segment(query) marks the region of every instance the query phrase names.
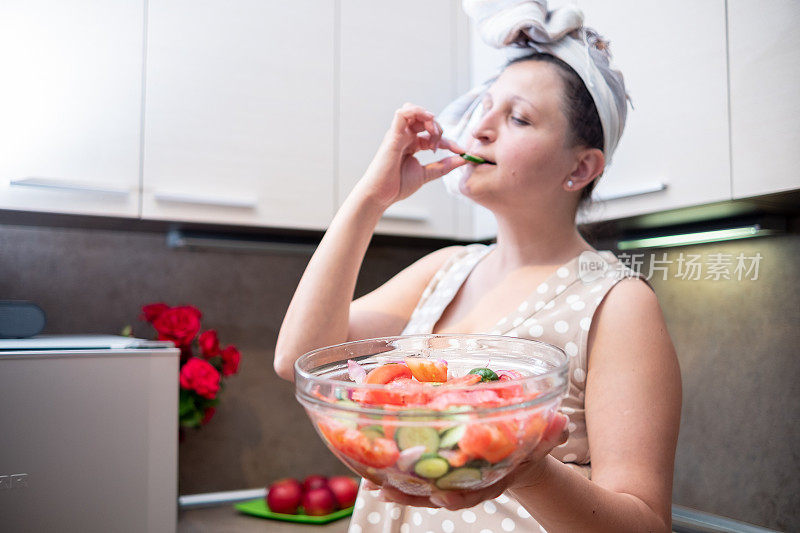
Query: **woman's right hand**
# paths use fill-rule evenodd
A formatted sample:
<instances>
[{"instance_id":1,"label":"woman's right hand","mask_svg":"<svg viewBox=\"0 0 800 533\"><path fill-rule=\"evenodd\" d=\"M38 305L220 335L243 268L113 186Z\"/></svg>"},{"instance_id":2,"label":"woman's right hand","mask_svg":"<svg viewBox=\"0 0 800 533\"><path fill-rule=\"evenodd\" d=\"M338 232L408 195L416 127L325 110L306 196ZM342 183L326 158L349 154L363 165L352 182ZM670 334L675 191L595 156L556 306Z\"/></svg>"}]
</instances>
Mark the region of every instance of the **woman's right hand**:
<instances>
[{"instance_id":1,"label":"woman's right hand","mask_svg":"<svg viewBox=\"0 0 800 533\"><path fill-rule=\"evenodd\" d=\"M458 155L448 157L424 166L413 156L418 151L427 150L446 149L459 154L465 152L457 144L442 137L442 130L432 114L421 107L407 103L396 111L390 128L387 132L376 154L364 175L355 188L383 209L411 195L427 182L445 175L454 169L465 164L465 160Z\"/></svg>"}]
</instances>

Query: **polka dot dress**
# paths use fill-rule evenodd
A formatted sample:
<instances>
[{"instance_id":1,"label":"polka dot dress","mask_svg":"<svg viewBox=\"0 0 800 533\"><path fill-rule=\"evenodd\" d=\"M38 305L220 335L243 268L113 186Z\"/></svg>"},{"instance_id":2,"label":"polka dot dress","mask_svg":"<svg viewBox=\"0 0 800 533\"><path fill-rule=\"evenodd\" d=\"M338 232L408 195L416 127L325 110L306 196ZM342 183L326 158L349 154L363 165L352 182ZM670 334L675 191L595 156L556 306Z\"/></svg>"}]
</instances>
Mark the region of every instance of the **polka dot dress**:
<instances>
[{"instance_id":1,"label":"polka dot dress","mask_svg":"<svg viewBox=\"0 0 800 533\"><path fill-rule=\"evenodd\" d=\"M588 335L595 310L610 289L625 277L639 277L636 273L622 264L610 251L584 253L561 266L523 301L518 303L510 314L500 319L494 327L484 333L539 340L562 348L570 358L568 395L562 403L561 412L570 417L568 441L552 451L551 455L590 478L590 454L585 422L584 395L587 373L587 353ZM367 533L456 532L461 533L546 532L517 501L505 494L469 509L456 511L410 507L379 501L376 495L361 488L350 524L349 533ZM465 246L445 263L430 281L402 334L429 333L477 263L491 251L495 245L474 244Z\"/></svg>"}]
</instances>

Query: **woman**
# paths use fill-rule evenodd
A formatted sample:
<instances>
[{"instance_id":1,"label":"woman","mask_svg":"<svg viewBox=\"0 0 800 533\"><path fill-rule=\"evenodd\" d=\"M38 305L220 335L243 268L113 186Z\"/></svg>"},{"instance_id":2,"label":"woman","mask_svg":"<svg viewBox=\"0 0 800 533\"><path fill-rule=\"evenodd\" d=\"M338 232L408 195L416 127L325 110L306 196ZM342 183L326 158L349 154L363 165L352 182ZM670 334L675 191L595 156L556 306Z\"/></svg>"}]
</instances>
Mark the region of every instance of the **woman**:
<instances>
[{"instance_id":1,"label":"woman","mask_svg":"<svg viewBox=\"0 0 800 533\"><path fill-rule=\"evenodd\" d=\"M416 498L384 487L377 495L367 481L361 489L351 524L351 533L371 531L456 531L670 531L672 474L679 422L681 390L677 359L656 297L649 286L608 252L596 252L575 229L575 212L603 170L621 133L624 116L616 103L597 95L596 83L584 84L583 66L557 49L538 46L509 65L481 97L482 112L471 119L470 136L463 145L442 137L442 129L427 110L408 104L399 109L373 161L338 212L303 275L282 326L276 348L275 369L284 379L292 379L293 360L311 349L351 340L411 333L491 333L533 338L561 346L570 357L570 393L542 443L521 466L494 487L479 491ZM352 302L357 274L376 224L386 207L461 166L460 193L494 212L498 225L497 244L447 247L421 259L372 292ZM472 164L455 155L422 168L412 155L418 151L437 148L478 156L494 164ZM600 277L580 270L586 259L602 265ZM618 131L614 132L608 117L616 113ZM553 43L572 38L550 33Z\"/></svg>"}]
</instances>

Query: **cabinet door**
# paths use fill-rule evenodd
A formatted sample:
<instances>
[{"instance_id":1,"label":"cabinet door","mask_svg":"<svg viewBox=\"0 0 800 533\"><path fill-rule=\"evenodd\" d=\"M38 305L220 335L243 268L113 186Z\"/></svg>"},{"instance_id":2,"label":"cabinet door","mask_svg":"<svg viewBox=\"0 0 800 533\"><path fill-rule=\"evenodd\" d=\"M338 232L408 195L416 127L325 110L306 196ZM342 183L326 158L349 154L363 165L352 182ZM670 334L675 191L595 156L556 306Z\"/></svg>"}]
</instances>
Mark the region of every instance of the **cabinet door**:
<instances>
[{"instance_id":1,"label":"cabinet door","mask_svg":"<svg viewBox=\"0 0 800 533\"><path fill-rule=\"evenodd\" d=\"M85 0L66 2L55 0L6 0L0 4L0 161L0 208L5 209L136 217L138 213L144 2L140 0Z\"/></svg>"},{"instance_id":2,"label":"cabinet door","mask_svg":"<svg viewBox=\"0 0 800 533\"><path fill-rule=\"evenodd\" d=\"M341 204L367 168L392 120L394 111L407 101L419 105L437 114L450 101L466 89L466 47L458 45L466 40L466 31L460 31L462 13L458 2L450 1L408 0L401 3L369 0L342 0L340 22L340 101L338 117L338 199ZM410 197L390 207L376 229L378 233L449 237L456 233L456 200L447 194L443 184L435 181L427 184ZM430 152L419 154L419 159L425 163L436 160ZM452 154L443 151L438 158Z\"/></svg>"},{"instance_id":3,"label":"cabinet door","mask_svg":"<svg viewBox=\"0 0 800 533\"><path fill-rule=\"evenodd\" d=\"M731 112L731 128L733 197L740 198L800 188L800 126L800 36L795 27L800 17L800 4L795 0L776 0L760 3L741 0L729 0L728 5Z\"/></svg>"},{"instance_id":4,"label":"cabinet door","mask_svg":"<svg viewBox=\"0 0 800 533\"><path fill-rule=\"evenodd\" d=\"M326 227L334 210L333 137L334 2L261 0L150 0L148 10L148 44L145 115L143 218L318 229Z\"/></svg>"},{"instance_id":5,"label":"cabinet door","mask_svg":"<svg viewBox=\"0 0 800 533\"><path fill-rule=\"evenodd\" d=\"M594 195L600 200L581 218L585 221L613 219L730 199L731 195L729 153L725 18L725 0L663 2L655 0L579 0L578 4L584 11L586 25L595 28L610 41L615 63L625 77L626 86L635 108L629 109L626 127L612 162L598 182Z\"/></svg>"}]
</instances>

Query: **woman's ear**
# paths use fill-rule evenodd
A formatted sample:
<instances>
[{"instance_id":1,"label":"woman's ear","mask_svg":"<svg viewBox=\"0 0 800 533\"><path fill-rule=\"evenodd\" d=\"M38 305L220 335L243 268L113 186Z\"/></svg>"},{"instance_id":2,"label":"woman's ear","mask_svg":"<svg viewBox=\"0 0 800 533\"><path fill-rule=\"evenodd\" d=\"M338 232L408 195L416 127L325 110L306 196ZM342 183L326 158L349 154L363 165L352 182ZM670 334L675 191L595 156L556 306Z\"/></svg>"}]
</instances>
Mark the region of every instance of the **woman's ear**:
<instances>
[{"instance_id":1,"label":"woman's ear","mask_svg":"<svg viewBox=\"0 0 800 533\"><path fill-rule=\"evenodd\" d=\"M605 159L602 151L595 148L582 148L577 155L577 163L571 174L567 178L564 183L564 188L569 191L576 191L581 189L589 184L598 176L603 172L605 165Z\"/></svg>"}]
</instances>

